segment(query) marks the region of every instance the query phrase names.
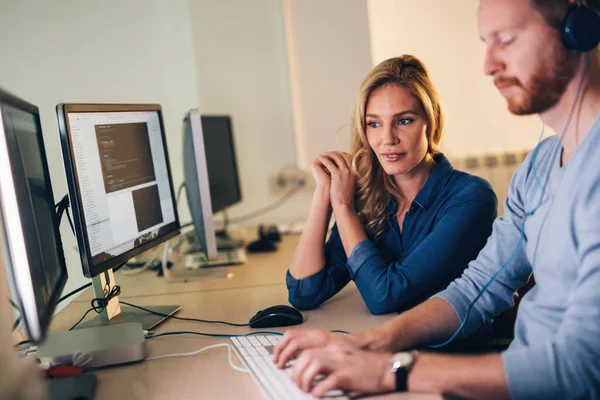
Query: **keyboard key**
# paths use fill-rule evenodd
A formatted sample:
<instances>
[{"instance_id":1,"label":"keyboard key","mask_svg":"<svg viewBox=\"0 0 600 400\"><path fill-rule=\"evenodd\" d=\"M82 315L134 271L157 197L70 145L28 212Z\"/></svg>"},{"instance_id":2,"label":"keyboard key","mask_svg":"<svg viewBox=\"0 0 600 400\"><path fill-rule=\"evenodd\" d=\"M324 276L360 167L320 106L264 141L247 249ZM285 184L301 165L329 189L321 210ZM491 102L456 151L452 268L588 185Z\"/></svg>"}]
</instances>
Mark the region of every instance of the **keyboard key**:
<instances>
[{"instance_id":1,"label":"keyboard key","mask_svg":"<svg viewBox=\"0 0 600 400\"><path fill-rule=\"evenodd\" d=\"M270 346L273 344L264 336L258 336L256 337L263 346Z\"/></svg>"},{"instance_id":2,"label":"keyboard key","mask_svg":"<svg viewBox=\"0 0 600 400\"><path fill-rule=\"evenodd\" d=\"M237 337L232 337L231 339L235 346L239 348L240 346L241 348L241 345Z\"/></svg>"},{"instance_id":3,"label":"keyboard key","mask_svg":"<svg viewBox=\"0 0 600 400\"><path fill-rule=\"evenodd\" d=\"M269 355L269 352L263 347L259 347L254 349L259 352L257 353L263 356L268 355Z\"/></svg>"},{"instance_id":4,"label":"keyboard key","mask_svg":"<svg viewBox=\"0 0 600 400\"><path fill-rule=\"evenodd\" d=\"M258 356L259 354L256 348L250 347L249 346L246 350L248 351L249 356Z\"/></svg>"},{"instance_id":5,"label":"keyboard key","mask_svg":"<svg viewBox=\"0 0 600 400\"><path fill-rule=\"evenodd\" d=\"M267 339L271 342L273 346L278 345L276 344L280 341L280 337L278 336L266 336Z\"/></svg>"},{"instance_id":6,"label":"keyboard key","mask_svg":"<svg viewBox=\"0 0 600 400\"><path fill-rule=\"evenodd\" d=\"M251 343L249 341L246 337L238 337L239 340L242 345L242 346L247 347L252 347Z\"/></svg>"},{"instance_id":7,"label":"keyboard key","mask_svg":"<svg viewBox=\"0 0 600 400\"><path fill-rule=\"evenodd\" d=\"M252 336L247 337L247 338L254 348L255 347L259 347L261 346L261 342L260 344L259 340Z\"/></svg>"}]
</instances>

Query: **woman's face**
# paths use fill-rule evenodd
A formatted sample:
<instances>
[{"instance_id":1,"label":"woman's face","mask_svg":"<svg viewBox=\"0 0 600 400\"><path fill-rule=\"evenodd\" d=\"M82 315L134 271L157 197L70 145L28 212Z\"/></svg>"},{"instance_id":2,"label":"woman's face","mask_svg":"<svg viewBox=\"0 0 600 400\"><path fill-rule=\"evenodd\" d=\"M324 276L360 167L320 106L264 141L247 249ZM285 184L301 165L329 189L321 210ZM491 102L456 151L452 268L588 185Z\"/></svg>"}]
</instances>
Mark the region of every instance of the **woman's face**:
<instances>
[{"instance_id":1,"label":"woman's face","mask_svg":"<svg viewBox=\"0 0 600 400\"><path fill-rule=\"evenodd\" d=\"M367 139L380 164L388 175L397 175L410 173L424 159L428 149L427 135L428 121L420 101L404 88L393 84L389 84L376 89L372 92L367 104L365 118Z\"/></svg>"}]
</instances>

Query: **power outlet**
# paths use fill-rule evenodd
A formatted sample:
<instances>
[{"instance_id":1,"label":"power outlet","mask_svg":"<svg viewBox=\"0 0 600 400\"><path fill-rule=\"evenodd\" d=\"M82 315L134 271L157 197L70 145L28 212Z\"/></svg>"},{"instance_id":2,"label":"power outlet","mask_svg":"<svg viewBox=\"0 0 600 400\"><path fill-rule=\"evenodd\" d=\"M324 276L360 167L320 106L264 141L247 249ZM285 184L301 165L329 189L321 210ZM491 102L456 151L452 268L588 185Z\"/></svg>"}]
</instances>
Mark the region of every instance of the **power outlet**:
<instances>
[{"instance_id":1,"label":"power outlet","mask_svg":"<svg viewBox=\"0 0 600 400\"><path fill-rule=\"evenodd\" d=\"M291 169L282 169L270 178L271 193L275 195L282 195L287 193L295 187L300 186L302 191L307 190L313 190L315 186L314 178L310 172L305 171L295 168Z\"/></svg>"}]
</instances>

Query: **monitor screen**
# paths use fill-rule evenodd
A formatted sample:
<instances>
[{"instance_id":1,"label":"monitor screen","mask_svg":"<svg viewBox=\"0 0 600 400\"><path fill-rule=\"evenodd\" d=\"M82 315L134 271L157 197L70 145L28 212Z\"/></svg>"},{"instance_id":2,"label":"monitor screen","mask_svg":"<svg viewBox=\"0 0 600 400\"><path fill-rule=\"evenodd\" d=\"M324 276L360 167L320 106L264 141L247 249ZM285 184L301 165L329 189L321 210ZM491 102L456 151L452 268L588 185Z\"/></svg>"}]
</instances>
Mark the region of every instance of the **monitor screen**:
<instances>
[{"instance_id":1,"label":"monitor screen","mask_svg":"<svg viewBox=\"0 0 600 400\"><path fill-rule=\"evenodd\" d=\"M59 297L67 279L67 273L51 184L38 111L36 107L0 90L0 185L2 217L5 240L5 252L14 289L18 296L26 327L32 341L39 342L43 340Z\"/></svg>"},{"instance_id":2,"label":"monitor screen","mask_svg":"<svg viewBox=\"0 0 600 400\"><path fill-rule=\"evenodd\" d=\"M85 276L92 277L178 234L179 225L160 106L156 105L100 105L68 104L57 107L71 205L73 211Z\"/></svg>"},{"instance_id":3,"label":"monitor screen","mask_svg":"<svg viewBox=\"0 0 600 400\"><path fill-rule=\"evenodd\" d=\"M234 204L241 201L241 193L231 120L229 116L202 116L201 118L203 131L210 188L212 207L213 213L217 213Z\"/></svg>"}]
</instances>

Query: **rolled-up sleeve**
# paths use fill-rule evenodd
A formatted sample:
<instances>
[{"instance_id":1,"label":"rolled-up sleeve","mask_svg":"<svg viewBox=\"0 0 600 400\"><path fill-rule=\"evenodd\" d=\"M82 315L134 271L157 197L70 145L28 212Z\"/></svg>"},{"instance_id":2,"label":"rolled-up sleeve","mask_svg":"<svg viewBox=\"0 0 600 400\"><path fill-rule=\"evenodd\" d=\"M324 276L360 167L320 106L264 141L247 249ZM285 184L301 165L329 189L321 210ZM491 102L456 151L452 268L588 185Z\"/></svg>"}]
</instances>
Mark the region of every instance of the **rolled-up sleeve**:
<instances>
[{"instance_id":1,"label":"rolled-up sleeve","mask_svg":"<svg viewBox=\"0 0 600 400\"><path fill-rule=\"evenodd\" d=\"M347 260L343 246L337 227L335 224L325 246L325 253L326 265L318 272L310 276L303 279L294 279L288 271L286 275L286 284L288 289L289 301L293 306L301 310L307 310L316 308L340 291L350 280L350 275L346 265Z\"/></svg>"}]
</instances>

